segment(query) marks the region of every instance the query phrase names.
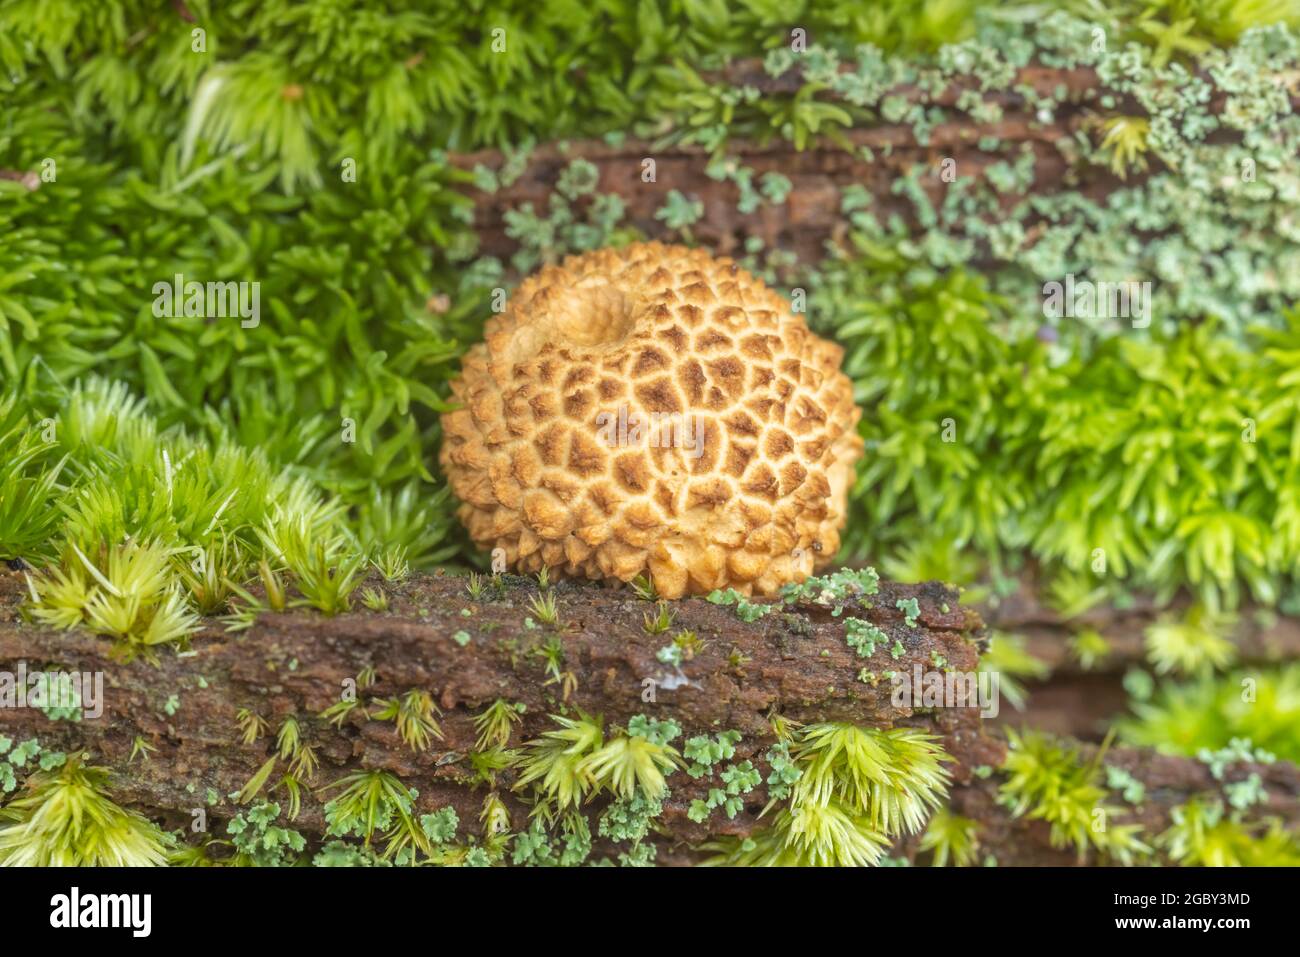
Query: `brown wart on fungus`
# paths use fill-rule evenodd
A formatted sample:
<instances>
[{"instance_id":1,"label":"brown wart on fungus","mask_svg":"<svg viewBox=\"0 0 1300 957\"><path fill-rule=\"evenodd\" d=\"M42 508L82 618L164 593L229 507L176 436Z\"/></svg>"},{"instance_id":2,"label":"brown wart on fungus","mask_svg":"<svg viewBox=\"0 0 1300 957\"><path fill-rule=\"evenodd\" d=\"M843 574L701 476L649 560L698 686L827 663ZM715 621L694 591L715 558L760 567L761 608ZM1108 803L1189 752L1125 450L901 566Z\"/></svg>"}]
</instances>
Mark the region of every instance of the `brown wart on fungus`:
<instances>
[{"instance_id":1,"label":"brown wart on fungus","mask_svg":"<svg viewBox=\"0 0 1300 957\"><path fill-rule=\"evenodd\" d=\"M442 466L461 504L458 514L479 546L504 549L505 561L524 574L546 568L568 576L627 582L647 573L663 598L732 587L745 594L771 595L788 582L801 581L838 550L854 463L862 451L850 381L840 370L842 348L814 335L779 295L733 262L698 249L648 243L572 256L522 282L505 312L487 322L485 341L468 351L452 391L461 408L443 415Z\"/></svg>"}]
</instances>

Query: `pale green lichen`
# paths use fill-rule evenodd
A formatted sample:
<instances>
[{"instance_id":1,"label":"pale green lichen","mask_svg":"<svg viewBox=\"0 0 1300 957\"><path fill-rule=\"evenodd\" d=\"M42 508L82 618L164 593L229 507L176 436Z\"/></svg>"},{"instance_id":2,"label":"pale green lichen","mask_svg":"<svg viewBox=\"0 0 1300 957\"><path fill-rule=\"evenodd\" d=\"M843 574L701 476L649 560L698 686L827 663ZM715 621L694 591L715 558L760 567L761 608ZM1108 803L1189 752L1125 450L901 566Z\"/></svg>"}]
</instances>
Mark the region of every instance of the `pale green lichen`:
<instances>
[{"instance_id":1,"label":"pale green lichen","mask_svg":"<svg viewBox=\"0 0 1300 957\"><path fill-rule=\"evenodd\" d=\"M845 621L846 640L849 646L861 657L871 657L875 652L876 644L888 642L888 637L881 629L869 622L851 618Z\"/></svg>"}]
</instances>

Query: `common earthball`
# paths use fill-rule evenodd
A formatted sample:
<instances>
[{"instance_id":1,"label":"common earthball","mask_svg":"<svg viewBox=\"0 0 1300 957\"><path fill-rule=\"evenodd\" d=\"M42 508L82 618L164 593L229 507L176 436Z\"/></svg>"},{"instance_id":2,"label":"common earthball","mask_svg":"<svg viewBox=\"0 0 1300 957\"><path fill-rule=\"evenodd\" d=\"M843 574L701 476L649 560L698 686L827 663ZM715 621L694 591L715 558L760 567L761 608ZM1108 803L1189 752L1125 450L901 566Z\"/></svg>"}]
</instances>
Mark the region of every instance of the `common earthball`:
<instances>
[{"instance_id":1,"label":"common earthball","mask_svg":"<svg viewBox=\"0 0 1300 957\"><path fill-rule=\"evenodd\" d=\"M785 583L801 581L838 550L854 464L862 451L850 381L840 370L842 348L813 334L783 298L731 260L688 247L646 243L572 256L524 280L503 313L487 322L485 341L469 350L452 389L459 408L443 415L442 467L460 504L458 514L476 543L495 552L514 570L622 582L647 574L660 595L671 598L730 587L744 594L772 595Z\"/></svg>"}]
</instances>

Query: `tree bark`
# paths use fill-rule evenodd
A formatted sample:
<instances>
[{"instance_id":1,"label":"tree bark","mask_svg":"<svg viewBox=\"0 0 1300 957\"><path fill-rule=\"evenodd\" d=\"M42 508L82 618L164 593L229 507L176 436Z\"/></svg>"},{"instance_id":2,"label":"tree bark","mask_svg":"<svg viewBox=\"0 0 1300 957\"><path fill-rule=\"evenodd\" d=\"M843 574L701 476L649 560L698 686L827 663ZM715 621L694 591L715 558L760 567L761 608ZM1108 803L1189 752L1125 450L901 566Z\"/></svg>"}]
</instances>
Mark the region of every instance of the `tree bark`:
<instances>
[{"instance_id":1,"label":"tree bark","mask_svg":"<svg viewBox=\"0 0 1300 957\"><path fill-rule=\"evenodd\" d=\"M470 600L463 577L417 576L400 583L368 582L389 599L386 612L353 611L330 619L308 610L261 615L249 630L230 635L214 619L194 641L192 653L122 663L107 638L41 628L20 619L26 588L20 571L0 571L0 673L43 668L104 674L103 716L53 721L38 709L0 709L0 733L20 741L35 736L47 750L87 750L92 762L111 768L114 799L172 827L189 827L193 810L203 808L216 835L239 809L235 795L275 752L274 734L285 717L296 717L321 763L293 826L315 843L325 835L323 804L338 791L320 791L353 770L386 769L417 790L420 813L450 805L473 834L485 797L494 790L505 803L515 830L527 828L529 807L510 790L515 772L500 772L495 788L474 779L467 760L477 738L472 717L499 697L526 706L508 746L516 747L551 727L547 715L578 708L621 726L636 714L677 721L686 737L733 728L743 734L734 761L753 759L765 774L764 752L774 741L769 719L775 714L800 722L839 720L880 727L909 725L937 734L953 759L952 811L979 821L981 855L991 854L1003 865L1077 864L1074 850L1052 848L1044 822L1012 817L997 801L998 775L981 779L974 769L1001 765L1006 750L1000 738L983 730L976 709L940 708L921 713L891 703L887 680L873 686L858 679L859 671L931 670L938 654L955 670L974 670L984 637L980 619L943 586L883 583L867 609L853 603L837 618L826 608L806 604L780 609L750 624L737 618L732 608L694 598L668 604L675 617L669 633L648 635L644 619L658 608L623 591L566 583L555 586L558 626L528 627L536 583L509 575L491 600ZM660 864L689 864L701 859L696 847L711 836L744 836L765 825L766 789L757 787L735 818L692 823L685 812L711 782L674 774L655 840ZM1116 823L1141 822L1148 837L1169 827L1171 809L1193 796L1221 788L1203 763L1135 749L1113 749L1105 758L1147 785L1147 800ZM370 668L375 682L357 692L362 702L422 688L434 694L442 737L421 753L401 742L392 723L354 713L338 728L318 716ZM1300 820L1300 769L1281 763L1228 766L1229 782L1258 772L1270 797L1258 814ZM845 643L846 617L868 619L905 649L898 660L883 646L865 660ZM659 663L655 653L684 629L705 643L680 669ZM564 647L563 674L573 675L570 693L548 673L539 649L554 638ZM266 720L267 732L250 744L243 741L236 713L245 708ZM925 864L915 836L899 842L894 853ZM895 602L915 597L920 613L912 629ZM286 803L284 793L271 790L285 769L279 766L260 796ZM138 737L154 749L147 759L130 756ZM593 823L606 802L596 801L588 813ZM596 854L613 853L614 846L598 840ZM1085 743L1080 754L1087 761L1096 750Z\"/></svg>"},{"instance_id":2,"label":"tree bark","mask_svg":"<svg viewBox=\"0 0 1300 957\"><path fill-rule=\"evenodd\" d=\"M19 740L34 736L49 750L88 750L92 761L112 769L115 798L173 826L186 825L197 807L220 822L238 811L233 797L275 752L274 735L285 717L296 717L321 763L311 786L317 790L358 769L383 769L418 790L421 814L451 804L463 822L476 822L490 786L474 782L467 757L476 739L473 716L498 698L526 706L509 744L513 748L552 727L548 715L575 708L603 716L608 729L638 714L677 721L686 737L734 728L743 734L734 761L751 758L766 772L761 756L774 741L769 719L775 714L799 722L848 721L871 726L916 725L941 737L955 781L969 781L972 767L1001 761L1002 743L981 734L977 709L942 709L922 715L890 702L890 681L864 684L858 673L932 668L935 654L959 671L976 668L981 624L974 613L959 607L956 593L937 584L910 586L883 583L870 608L851 605L844 614L870 620L905 649L897 660L885 645L864 659L846 644L844 620L815 605L781 608L751 624L740 620L732 608L693 598L668 604L674 619L670 633L648 635L644 619L658 608L626 591L566 583L556 586L558 626L528 626L536 583L509 575L493 600L472 601L461 576L415 576L399 584L370 581L390 602L386 613L356 611L328 619L309 609L262 615L248 631L231 635L211 620L186 655L162 654L158 663L116 661L110 640L78 632L55 631L19 621L19 605L26 593L21 573L0 573L0 671L56 669L104 674L103 715L98 718L52 721L38 709L0 709L0 733ZM356 710L339 729L317 716L371 668L375 684L356 693L363 702L426 689L438 704L442 738L418 754L400 740L392 722L366 719ZM692 859L690 847L711 835L750 833L768 797L760 786L735 819L693 823L685 815L692 799L704 797L710 782L678 773L660 819L665 862ZM655 654L683 629L693 631L705 646L678 669L658 662ZM323 803L337 793L304 794L301 815L291 826L314 838L324 833ZM496 788L517 831L528 827L528 807L509 791L515 772L500 773ZM540 648L553 639L563 647L562 674L572 677L569 695L547 670ZM267 721L269 731L249 745L243 742L236 713L245 708ZM921 614L910 628L895 602L915 597ZM137 737L156 749L146 759L129 760ZM287 770L277 766L268 788ZM209 792L221 799L209 808Z\"/></svg>"},{"instance_id":3,"label":"tree bark","mask_svg":"<svg viewBox=\"0 0 1300 957\"><path fill-rule=\"evenodd\" d=\"M520 247L507 231L506 214L530 202L540 215L546 211L561 171L577 156L595 164L599 174L596 192L617 194L626 206L626 222L648 238L675 241L680 233L654 217L673 189L703 203L703 214L691 228L691 238L725 254L738 252L748 237L759 237L767 248L794 252L804 264L820 260L828 240L838 240L846 228L840 205L843 188L860 185L871 199L870 211L882 222L895 215L918 229L913 203L893 189L917 165L935 170L920 183L934 205L942 202L949 184L939 176L943 160L955 160L954 174L963 181L983 181L990 167L1020 158L1022 149L1032 151L1035 161L1033 182L998 196L1005 211L1029 197L1051 195L1067 188L1102 203L1118 189L1134 187L1164 168L1158 157L1122 181L1105 165L1079 162L1078 136L1098 137L1089 126L1098 117L1144 114L1128 95L1115 94L1114 104L1103 109L1100 100L1108 91L1092 68L1062 69L1033 65L1021 69L1010 89L978 91L978 80L962 78L933 97L914 85L900 85L889 93L909 101L954 109L962 92L976 90L984 102L999 104L1003 115L993 122L979 122L963 112L933 128L923 143L908 123L892 123L880 117L837 132L840 144L825 136L803 151L774 133L768 141L729 140L724 151L759 176L770 171L788 176L793 187L783 205L766 203L749 215L736 209L740 191L731 181L718 182L705 175L710 153L700 146L628 138L615 147L599 140L544 145L533 151L521 177L491 193L471 188L481 253L507 258ZM746 60L704 78L737 86L751 85L764 96L794 94L805 81L797 68L775 78L767 75L760 62ZM453 155L452 162L468 171L481 164L496 172L506 160L498 150ZM1040 115L1025 90L1042 99L1061 88L1067 95L1051 114ZM1213 112L1222 111L1228 95L1216 89L1207 107ZM655 180L643 180L643 160L655 160ZM1235 137L1227 129L1212 135L1215 142ZM986 138L999 142L995 149L980 148ZM981 250L974 265L993 261ZM864 146L874 153L870 161L860 153ZM823 91L818 97L834 99L833 91Z\"/></svg>"},{"instance_id":4,"label":"tree bark","mask_svg":"<svg viewBox=\"0 0 1300 957\"><path fill-rule=\"evenodd\" d=\"M1165 604L1158 604L1150 595L1138 596L1124 609L1103 603L1071 618L1044 603L1034 584L1025 581L1019 589L995 607L985 606L978 609L990 628L1025 636L1027 651L1050 667L1054 674L1071 675L1122 672L1146 660L1145 631L1162 618L1180 621L1193 603L1188 596L1180 596ZM1237 649L1237 660L1249 666L1300 659L1300 620L1282 615L1274 609L1248 603L1235 614L1226 634ZM1070 649L1069 639L1080 630L1095 629L1108 640L1112 653L1086 671Z\"/></svg>"},{"instance_id":5,"label":"tree bark","mask_svg":"<svg viewBox=\"0 0 1300 957\"><path fill-rule=\"evenodd\" d=\"M989 166L1005 161L1010 152L982 152L977 146L982 137L993 137L1007 144L1020 144L1034 152L1036 177L1032 192L1057 192L1064 184L1098 197L1121 184L1107 168L1089 168L1082 181L1058 144L1069 139L1084 120L1081 113L1048 124L1010 115L996 122L953 121L935 126L926 145L917 143L910 126L886 124L842 131L853 152L829 143L799 151L787 140L729 142L726 154L752 170L756 179L769 172L785 175L793 186L783 204L765 203L749 215L738 210L740 190L733 182L712 180L706 173L710 155L704 147L686 144L662 145L631 138L614 147L600 141L581 141L567 146L543 145L532 152L523 175L492 193L469 189L475 204L473 226L480 239L480 253L507 259L521 247L508 233L507 214L530 203L539 215L545 215L560 172L577 156L598 168L597 194L616 194L625 206L624 225L633 227L650 240L680 241L680 232L654 217L674 190L702 203L703 213L691 228L691 238L723 255L741 255L746 238L758 237L767 248L793 252L803 264L819 261L828 240L838 240L847 228L841 212L841 192L846 186L861 185L872 198L870 211L884 222L893 214L914 225L912 201L893 192L892 186L919 164L932 166L936 176L924 185L931 202L940 202L946 185L938 178L942 160L955 158L959 176L983 179ZM489 150L453 156L453 163L468 170L480 164L497 171L505 161L501 153ZM655 181L642 181L643 160L655 160ZM1008 209L1028 193L1003 195L1001 202ZM876 151L870 162L857 151L861 146ZM581 216L586 200L577 203Z\"/></svg>"},{"instance_id":6,"label":"tree bark","mask_svg":"<svg viewBox=\"0 0 1300 957\"><path fill-rule=\"evenodd\" d=\"M1149 749L1113 748L1104 756L1104 764L1124 769L1145 786L1145 797L1138 806L1129 806L1115 794L1107 802L1125 811L1106 823L1119 825L1137 823L1143 827L1142 840L1148 844L1172 824L1172 810L1195 796L1214 796L1223 801L1222 783L1244 780L1252 773L1258 773L1268 797L1263 805L1253 808L1247 817L1252 821L1274 816L1293 828L1300 820L1300 768L1286 761L1266 764L1239 762L1227 765L1221 782L1215 779L1207 765L1194 759L1157 754ZM1106 864L1093 852L1082 857L1072 848L1056 848L1051 845L1049 824L1023 816L1015 819L997 800L1000 778L993 776L953 788L951 811L979 822L980 855L992 854L1001 866L1066 866ZM916 853L916 839L906 842L902 851L917 862L926 863L929 855ZM1092 761L1098 748L1084 744L1078 748L1081 761Z\"/></svg>"},{"instance_id":7,"label":"tree bark","mask_svg":"<svg viewBox=\"0 0 1300 957\"><path fill-rule=\"evenodd\" d=\"M1024 637L1027 652L1051 669L1048 679L1028 682L1031 693L1025 712L1004 709L998 720L1002 723L1024 724L1062 735L1097 740L1104 736L1114 715L1126 709L1128 694L1122 684L1123 674L1135 667L1151 668L1145 644L1146 630L1163 619L1181 621L1193 600L1184 594L1161 606L1149 595L1139 595L1123 608L1105 602L1070 618L1043 602L1041 588L1028 573L1014 593L996 603L977 606L992 632L1005 632ZM1224 628L1236 651L1234 667L1248 672L1300 660L1300 621L1267 607L1247 603ZM1085 669L1072 650L1070 639L1082 629L1094 629L1106 639L1111 649L1106 657Z\"/></svg>"}]
</instances>

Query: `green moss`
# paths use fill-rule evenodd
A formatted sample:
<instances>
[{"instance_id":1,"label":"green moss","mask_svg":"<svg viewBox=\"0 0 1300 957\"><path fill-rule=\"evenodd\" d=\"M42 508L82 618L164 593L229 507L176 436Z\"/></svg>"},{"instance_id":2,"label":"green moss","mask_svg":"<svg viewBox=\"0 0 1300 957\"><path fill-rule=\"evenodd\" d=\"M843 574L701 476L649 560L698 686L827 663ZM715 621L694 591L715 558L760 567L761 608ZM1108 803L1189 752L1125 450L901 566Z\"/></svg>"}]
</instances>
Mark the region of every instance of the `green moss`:
<instances>
[{"instance_id":1,"label":"green moss","mask_svg":"<svg viewBox=\"0 0 1300 957\"><path fill-rule=\"evenodd\" d=\"M949 864L960 867L971 866L977 860L979 848L978 822L952 813L947 808L939 808L933 815L918 845L920 851L932 853L931 864L940 868Z\"/></svg>"},{"instance_id":2,"label":"green moss","mask_svg":"<svg viewBox=\"0 0 1300 957\"><path fill-rule=\"evenodd\" d=\"M915 832L946 790L947 776L939 763L947 758L928 736L909 729L873 730L842 724L816 724L799 730L789 751L775 752L782 770L772 769L781 793L790 794L769 827L745 839L722 839L706 846L715 852L709 863L732 865L781 865L858 866L879 863L892 835Z\"/></svg>"},{"instance_id":3,"label":"green moss","mask_svg":"<svg viewBox=\"0 0 1300 957\"><path fill-rule=\"evenodd\" d=\"M412 689L404 695L390 699L376 699L372 704L377 709L370 714L374 719L382 721L393 721L403 742L415 752L427 751L433 739L443 740L443 735L437 716L441 714L429 693L421 689Z\"/></svg>"},{"instance_id":4,"label":"green moss","mask_svg":"<svg viewBox=\"0 0 1300 957\"><path fill-rule=\"evenodd\" d=\"M384 858L390 858L409 847L428 852L431 842L413 816L414 801L418 793L404 786L396 776L384 771L356 771L328 785L329 789L342 788L338 796L327 802L324 808L327 836L361 838L368 849L376 834L381 834L385 842Z\"/></svg>"},{"instance_id":5,"label":"green moss","mask_svg":"<svg viewBox=\"0 0 1300 957\"><path fill-rule=\"evenodd\" d=\"M1300 866L1300 843L1276 821L1246 824L1224 812L1223 804L1214 800L1196 798L1173 809L1171 826L1158 837L1158 843L1174 863L1186 866Z\"/></svg>"},{"instance_id":6,"label":"green moss","mask_svg":"<svg viewBox=\"0 0 1300 957\"><path fill-rule=\"evenodd\" d=\"M769 798L775 801L783 801L791 795L793 786L802 778L803 770L793 758L790 752L790 742L782 741L772 746L765 755L765 760L770 769L766 782Z\"/></svg>"},{"instance_id":7,"label":"green moss","mask_svg":"<svg viewBox=\"0 0 1300 957\"><path fill-rule=\"evenodd\" d=\"M651 801L660 799L667 790L665 775L682 766L679 754L669 743L681 734L680 728L672 720L658 721L639 715L629 721L626 734L617 735L607 740L583 760L579 773L588 778L595 788L605 790L625 800L631 800L638 792Z\"/></svg>"},{"instance_id":8,"label":"green moss","mask_svg":"<svg viewBox=\"0 0 1300 957\"><path fill-rule=\"evenodd\" d=\"M84 755L74 755L28 777L23 793L0 808L0 866L157 866L164 863L173 838L139 814L121 808L108 796L108 770L84 765ZM10 750L8 760L12 766L15 755ZM27 756L34 754L28 747Z\"/></svg>"},{"instance_id":9,"label":"green moss","mask_svg":"<svg viewBox=\"0 0 1300 957\"><path fill-rule=\"evenodd\" d=\"M559 825L558 849L556 836L545 827L542 818L535 818L527 831L516 834L511 862L516 865L543 866L578 866L586 862L591 852L591 834L586 818L578 813L563 816Z\"/></svg>"},{"instance_id":10,"label":"green moss","mask_svg":"<svg viewBox=\"0 0 1300 957\"><path fill-rule=\"evenodd\" d=\"M108 636L126 656L184 649L205 614L243 630L260 611L347 612L369 565L391 582L450 558L478 561L453 519L454 501L430 472L455 364L518 275L572 251L625 242L638 232L592 162L579 157L545 171L555 190L542 202L504 211L511 261L477 256L472 190L506 190L530 173L534 147L566 136L702 144L713 154L708 173L735 186L748 264L763 275L811 288L812 324L845 347L867 448L853 488L844 555L875 558L892 576L984 584L964 597L998 599L1026 562L1034 563L1066 616L1146 590L1160 602L1185 589L1201 602L1185 620L1161 619L1147 636L1156 670L1198 676L1232 665L1225 613L1250 597L1285 610L1295 603L1300 516L1293 445L1299 296L1294 161L1300 130L1286 92L1300 57L1292 27L1290 7L1237 0L1112 0L1087 7L1107 42L1070 12L960 0L678 11L659 1L588 9L510 3L496 11L506 46L496 50L478 12L397 4L381 12L315 9L311 45L298 43L302 14L279 2L196 9L211 47L196 55L186 34L141 28L173 13L160 1L87 5L57 0L0 11L0 168L52 176L0 181L0 379L0 559L28 558L32 618ZM841 131L885 121L904 125L922 146L941 123L997 123L1010 96L1050 124L1070 97L1017 85L1018 69L1031 64L1092 67L1103 82L1096 124L1059 145L1072 167L1109 167L1129 180L1100 204L1073 188L1044 192L1034 152L984 138L991 162L936 192L931 167L904 169L887 201L907 215L885 218L863 188L845 191L843 243L821 263L798 264L757 235L792 183L726 157L732 139L851 146ZM516 754L508 746L514 717L500 701L481 714L472 768L489 785L517 759L545 817L601 793L619 803L623 834L684 762L670 743L681 731L641 717L607 739L598 720L567 718ZM897 826L852 787L852 768L889 766L853 733L802 730L769 751L772 827L723 858L756 862L870 862ZM1286 755L1290 671L1171 688L1142 705L1124 733L1171 751L1223 748L1244 733ZM453 847L403 823L411 796L397 782L362 771L331 804L375 810L346 829L363 847L330 841L321 861L412 861L485 864L507 855L505 832ZM1034 308L1044 281L1071 273L1152 278L1154 327L1139 331L1094 321L1054 327ZM193 280L258 280L264 309L256 327L199 315L151 315L152 286L180 274ZM338 703L327 716L390 719L415 751L440 735L435 709L415 691L387 701ZM315 758L286 722L273 755L239 795L284 788L290 820ZM845 612L876 593L874 572L841 571L789 587L782 598ZM522 862L544 863L578 855L585 841L575 824L509 835ZM1043 669L1001 635L986 660L1014 704ZM768 94L721 79L728 60L762 52L767 75L801 74L788 93ZM566 701L576 685L558 635L535 635L547 680ZM698 197L671 189L657 218L687 239L703 210ZM731 809L756 770L687 757L698 768L733 776L702 804ZM445 152L503 146L501 164L462 171ZM873 655L884 633L850 616L845 638L859 654ZM777 608L730 592L709 596L753 623ZM560 623L545 579L527 627ZM265 801L241 813L245 838L273 828ZM1071 646L1086 668L1102 658L1103 644L1082 631ZM1254 805L1260 793L1250 778L1224 786L1229 804ZM1237 679L1260 677L1251 715L1234 704ZM659 660L679 666L698 646L676 638ZM854 755L823 774L817 754L840 744ZM817 42L799 53L790 48L792 16ZM621 862L647 864L653 848L633 839ZM467 586L474 602L501 594L496 579ZM387 606L388 594L368 587L359 598L372 611ZM834 782L826 799L811 800L812 780ZM368 846L381 816L384 853ZM662 607L646 630L669 632ZM11 755L0 781L18 785ZM898 604L915 627L916 600Z\"/></svg>"},{"instance_id":11,"label":"green moss","mask_svg":"<svg viewBox=\"0 0 1300 957\"><path fill-rule=\"evenodd\" d=\"M683 749L683 756L688 763L685 770L694 780L717 775L718 785L708 789L705 799L693 799L688 810L688 818L698 823L705 821L714 809L721 807L728 819L734 818L744 806L743 797L762 784L762 776L748 760L719 769L715 767L735 755L735 745L742 739L739 732L732 730L719 733L712 739L704 735L696 736L687 740Z\"/></svg>"},{"instance_id":12,"label":"green moss","mask_svg":"<svg viewBox=\"0 0 1300 957\"><path fill-rule=\"evenodd\" d=\"M1023 710L1027 702L1029 691L1024 683L1025 680L1042 680L1048 676L1050 670L1043 662L1028 653L1026 639L1022 636L996 631L991 635L988 648L980 657L978 671L999 675L999 691L1016 710Z\"/></svg>"},{"instance_id":13,"label":"green moss","mask_svg":"<svg viewBox=\"0 0 1300 957\"><path fill-rule=\"evenodd\" d=\"M789 604L804 602L830 607L834 617L840 616L847 605L854 602L866 607L870 607L869 597L877 593L879 577L873 568L853 569L843 568L827 576L811 576L800 583L793 583L783 586L780 593L784 601Z\"/></svg>"},{"instance_id":14,"label":"green moss","mask_svg":"<svg viewBox=\"0 0 1300 957\"><path fill-rule=\"evenodd\" d=\"M1283 760L1300 761L1300 744L1293 730L1300 725L1300 665L1291 664L1278 668L1238 671L1219 677L1208 677L1182 684L1164 683L1149 701L1131 701L1133 716L1118 722L1120 735L1127 743L1155 748L1163 752L1193 757L1205 750L1212 752L1231 747L1235 740L1245 741Z\"/></svg>"},{"instance_id":15,"label":"green moss","mask_svg":"<svg viewBox=\"0 0 1300 957\"><path fill-rule=\"evenodd\" d=\"M1105 751L1104 746L1091 761L1084 763L1075 749L1040 732L1008 730L1009 753L1002 769L1008 777L999 790L999 800L1017 817L1024 815L1049 822L1051 846L1074 848L1082 861L1089 851L1094 851L1127 865L1140 856L1150 854L1150 847L1141 841L1141 825L1116 823L1124 811L1106 803L1107 792L1101 785L1101 759Z\"/></svg>"},{"instance_id":16,"label":"green moss","mask_svg":"<svg viewBox=\"0 0 1300 957\"><path fill-rule=\"evenodd\" d=\"M1172 620L1167 616L1146 629L1145 640L1148 658L1160 674L1175 672L1184 675L1195 675L1223 669L1233 662L1236 652L1235 647L1224 634L1230 634L1235 621L1229 616L1217 615L1201 606L1194 606L1186 611L1181 621Z\"/></svg>"}]
</instances>

